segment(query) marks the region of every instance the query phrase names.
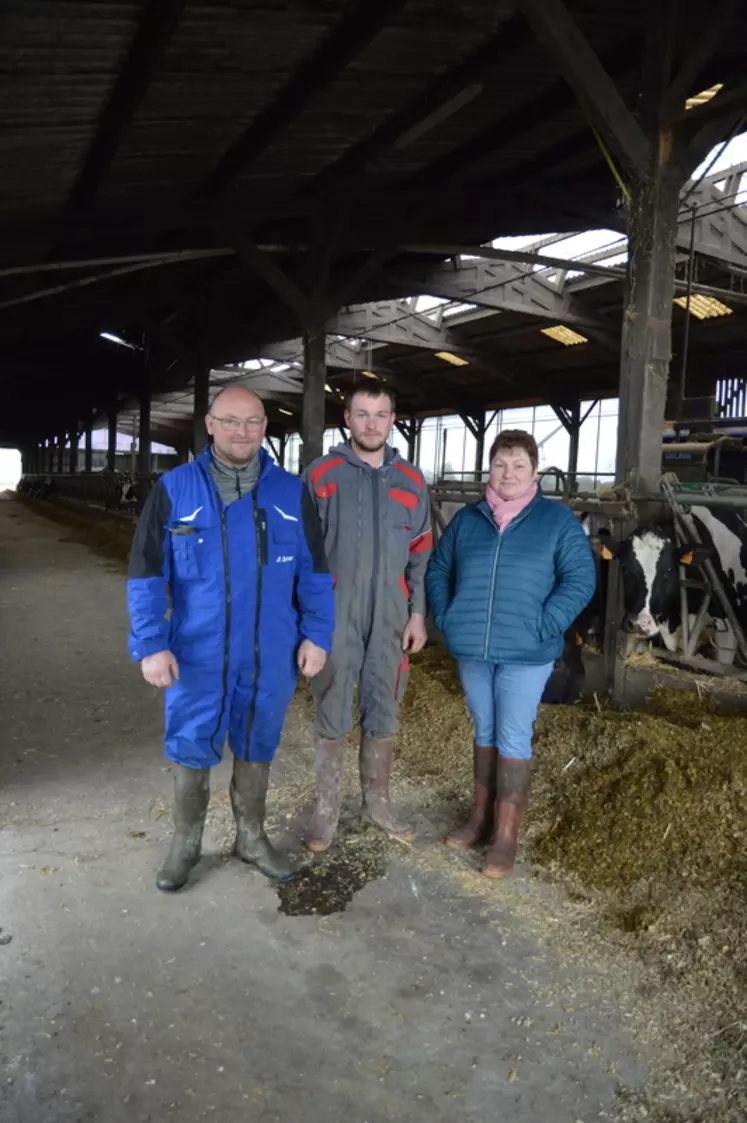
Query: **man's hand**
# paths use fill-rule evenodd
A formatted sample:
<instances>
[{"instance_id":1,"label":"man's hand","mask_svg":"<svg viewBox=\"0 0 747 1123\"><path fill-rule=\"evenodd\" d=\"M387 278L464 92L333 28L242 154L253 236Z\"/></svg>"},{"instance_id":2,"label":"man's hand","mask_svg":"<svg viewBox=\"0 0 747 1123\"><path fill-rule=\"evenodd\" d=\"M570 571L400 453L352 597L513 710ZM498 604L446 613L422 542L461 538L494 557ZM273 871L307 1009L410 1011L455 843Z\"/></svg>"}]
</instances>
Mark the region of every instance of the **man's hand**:
<instances>
[{"instance_id":1,"label":"man's hand","mask_svg":"<svg viewBox=\"0 0 747 1123\"><path fill-rule=\"evenodd\" d=\"M404 652L408 654L415 654L422 650L426 643L427 639L427 634L424 614L412 613L404 630L402 640L402 647Z\"/></svg>"},{"instance_id":2,"label":"man's hand","mask_svg":"<svg viewBox=\"0 0 747 1123\"><path fill-rule=\"evenodd\" d=\"M157 687L173 687L174 681L179 679L179 672L178 663L174 655L169 651L162 651L146 657L141 662L143 676L148 683Z\"/></svg>"},{"instance_id":3,"label":"man's hand","mask_svg":"<svg viewBox=\"0 0 747 1123\"><path fill-rule=\"evenodd\" d=\"M301 644L298 650L297 657L297 661L299 669L304 676L308 678L312 678L322 670L326 662L327 654L324 649L316 645L311 641L306 638Z\"/></svg>"}]
</instances>

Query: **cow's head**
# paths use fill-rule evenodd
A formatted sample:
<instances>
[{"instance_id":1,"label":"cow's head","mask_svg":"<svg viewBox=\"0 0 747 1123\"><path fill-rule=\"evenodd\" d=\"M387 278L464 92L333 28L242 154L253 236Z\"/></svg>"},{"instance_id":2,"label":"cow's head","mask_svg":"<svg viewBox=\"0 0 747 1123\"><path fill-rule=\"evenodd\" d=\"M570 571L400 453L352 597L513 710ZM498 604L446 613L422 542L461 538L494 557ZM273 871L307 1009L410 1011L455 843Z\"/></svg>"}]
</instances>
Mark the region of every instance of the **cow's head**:
<instances>
[{"instance_id":1,"label":"cow's head","mask_svg":"<svg viewBox=\"0 0 747 1123\"><path fill-rule=\"evenodd\" d=\"M639 527L616 548L612 545L605 547L609 556L616 556L621 566L623 580L624 624L625 629L651 638L661 633L666 642L679 624L680 606L679 564L688 565L702 561L706 551L688 546L678 546L667 532L658 528Z\"/></svg>"}]
</instances>

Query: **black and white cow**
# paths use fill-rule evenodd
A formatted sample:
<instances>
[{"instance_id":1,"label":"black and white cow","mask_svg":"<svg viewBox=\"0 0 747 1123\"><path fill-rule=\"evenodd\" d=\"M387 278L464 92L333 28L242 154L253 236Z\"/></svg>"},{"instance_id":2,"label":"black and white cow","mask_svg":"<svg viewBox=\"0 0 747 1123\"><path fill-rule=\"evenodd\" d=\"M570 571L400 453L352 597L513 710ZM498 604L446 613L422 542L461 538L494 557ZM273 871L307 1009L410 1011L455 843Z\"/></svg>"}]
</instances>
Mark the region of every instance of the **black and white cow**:
<instances>
[{"instance_id":1,"label":"black and white cow","mask_svg":"<svg viewBox=\"0 0 747 1123\"><path fill-rule=\"evenodd\" d=\"M711 560L736 616L743 629L747 629L747 523L742 513L729 509L714 510L694 505L690 510L703 545L695 549L677 546L671 527L639 527L613 552L622 566L625 629L650 638L660 636L665 646L673 652L679 648L682 617L679 571L679 564L696 565L707 557ZM723 663L733 662L736 644L732 629L718 600L714 596L709 607L709 615L714 626L713 641L717 657ZM702 605L702 593L699 589L687 588L688 614L692 619Z\"/></svg>"},{"instance_id":2,"label":"black and white cow","mask_svg":"<svg viewBox=\"0 0 747 1123\"><path fill-rule=\"evenodd\" d=\"M598 526L593 516L582 514L579 519L594 551L597 567L597 586L593 598L579 615L565 634L563 654L556 662L542 697L542 703L573 705L581 699L585 682L585 669L582 652L590 640L603 632L608 566L602 557L601 544L609 540L609 530Z\"/></svg>"}]
</instances>

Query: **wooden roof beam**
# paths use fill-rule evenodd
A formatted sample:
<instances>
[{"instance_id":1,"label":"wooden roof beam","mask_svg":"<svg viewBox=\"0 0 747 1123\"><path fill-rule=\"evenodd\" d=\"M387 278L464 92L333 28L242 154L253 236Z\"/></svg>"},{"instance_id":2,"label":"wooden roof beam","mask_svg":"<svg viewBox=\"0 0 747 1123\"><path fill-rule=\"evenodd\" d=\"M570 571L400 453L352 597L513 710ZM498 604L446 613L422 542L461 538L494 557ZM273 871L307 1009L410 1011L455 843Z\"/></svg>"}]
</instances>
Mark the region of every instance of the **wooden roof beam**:
<instances>
[{"instance_id":1,"label":"wooden roof beam","mask_svg":"<svg viewBox=\"0 0 747 1123\"><path fill-rule=\"evenodd\" d=\"M499 118L497 122L469 139L455 149L427 165L410 177L409 186L423 185L433 192L434 184L441 185L462 177L481 161L488 158L501 148L570 109L576 102L575 95L564 80L559 80L513 112ZM639 37L635 36L627 39L602 59L602 64L610 75L617 75L629 69L634 45ZM568 144L577 140L586 148L594 145L587 128L556 146L564 156ZM554 171L554 160L543 152L531 159L539 162L543 174Z\"/></svg>"},{"instance_id":2,"label":"wooden roof beam","mask_svg":"<svg viewBox=\"0 0 747 1123\"><path fill-rule=\"evenodd\" d=\"M505 57L523 48L530 39L525 22L513 16L493 37L455 67L442 74L406 104L386 117L369 136L355 144L317 176L306 190L316 194L332 186L336 188L361 174L370 163L392 147L403 147L410 141L430 130L479 94L486 74Z\"/></svg>"},{"instance_id":3,"label":"wooden roof beam","mask_svg":"<svg viewBox=\"0 0 747 1123\"><path fill-rule=\"evenodd\" d=\"M374 39L405 5L405 0L381 0L375 5L368 0L360 0L353 10L343 17L331 33L312 54L303 60L287 84L269 104L260 111L248 127L235 139L197 190L196 196L203 201L216 199L229 183L247 169L310 104L324 90L333 83L355 57Z\"/></svg>"},{"instance_id":4,"label":"wooden roof beam","mask_svg":"<svg viewBox=\"0 0 747 1123\"><path fill-rule=\"evenodd\" d=\"M695 38L679 70L669 83L662 104L662 119L667 120L679 116L683 110L687 97L697 92L696 83L706 67L722 45L733 21L742 6L741 0L716 0L715 9L704 13L706 19L694 21Z\"/></svg>"},{"instance_id":5,"label":"wooden roof beam","mask_svg":"<svg viewBox=\"0 0 747 1123\"><path fill-rule=\"evenodd\" d=\"M638 122L623 100L617 87L603 66L592 47L575 23L562 0L521 0L519 9L527 20L538 39L557 62L564 77L571 87L589 120L629 170L641 180L648 175L651 148L649 141Z\"/></svg>"},{"instance_id":6,"label":"wooden roof beam","mask_svg":"<svg viewBox=\"0 0 747 1123\"><path fill-rule=\"evenodd\" d=\"M680 136L686 146L686 154L684 164L687 171L694 169L706 156L710 150L722 140L732 139L747 124L747 77L729 89L720 92L712 101L701 107L690 110L680 123Z\"/></svg>"},{"instance_id":7,"label":"wooden roof beam","mask_svg":"<svg viewBox=\"0 0 747 1123\"><path fill-rule=\"evenodd\" d=\"M122 138L146 93L151 80L177 27L186 4L186 0L147 0L146 4L126 59L101 115L95 135L67 202L67 208L84 206L95 193L113 161Z\"/></svg>"}]
</instances>

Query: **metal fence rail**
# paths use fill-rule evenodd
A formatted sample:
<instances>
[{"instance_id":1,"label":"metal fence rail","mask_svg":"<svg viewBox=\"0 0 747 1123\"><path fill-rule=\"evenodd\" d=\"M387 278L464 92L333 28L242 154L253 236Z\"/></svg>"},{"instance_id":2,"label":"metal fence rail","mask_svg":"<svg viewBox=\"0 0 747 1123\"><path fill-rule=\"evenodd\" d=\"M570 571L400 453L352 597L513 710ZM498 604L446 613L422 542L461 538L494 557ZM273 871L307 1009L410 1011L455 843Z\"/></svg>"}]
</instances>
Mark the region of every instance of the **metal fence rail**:
<instances>
[{"instance_id":1,"label":"metal fence rail","mask_svg":"<svg viewBox=\"0 0 747 1123\"><path fill-rule=\"evenodd\" d=\"M18 492L37 498L59 498L75 501L114 512L138 515L151 489L160 477L157 473L133 475L105 470L101 472L67 474L25 475L18 485Z\"/></svg>"}]
</instances>

